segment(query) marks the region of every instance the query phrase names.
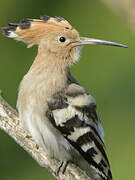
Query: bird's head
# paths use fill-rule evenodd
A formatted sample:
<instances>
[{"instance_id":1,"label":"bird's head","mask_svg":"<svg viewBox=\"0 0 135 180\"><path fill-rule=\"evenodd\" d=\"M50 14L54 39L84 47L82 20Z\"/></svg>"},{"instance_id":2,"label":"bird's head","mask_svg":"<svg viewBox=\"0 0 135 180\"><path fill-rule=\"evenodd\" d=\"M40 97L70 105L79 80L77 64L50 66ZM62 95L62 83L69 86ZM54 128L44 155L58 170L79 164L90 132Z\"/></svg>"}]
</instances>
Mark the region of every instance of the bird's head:
<instances>
[{"instance_id":1,"label":"bird's head","mask_svg":"<svg viewBox=\"0 0 135 180\"><path fill-rule=\"evenodd\" d=\"M73 63L79 59L80 52L80 48L84 45L91 44L98 44L123 47L127 47L127 46L120 44L108 41L90 38L85 38L80 36L77 30L70 25L70 23L61 17L55 17L55 18L47 16L42 16L40 20L36 19L25 19L20 23L19 24L9 23L9 27L3 27L2 29L5 35L11 38L28 43L28 47L30 47L33 45L38 44L39 46L40 53L44 54L48 52L51 56L59 58L57 59L65 60L69 65Z\"/></svg>"}]
</instances>

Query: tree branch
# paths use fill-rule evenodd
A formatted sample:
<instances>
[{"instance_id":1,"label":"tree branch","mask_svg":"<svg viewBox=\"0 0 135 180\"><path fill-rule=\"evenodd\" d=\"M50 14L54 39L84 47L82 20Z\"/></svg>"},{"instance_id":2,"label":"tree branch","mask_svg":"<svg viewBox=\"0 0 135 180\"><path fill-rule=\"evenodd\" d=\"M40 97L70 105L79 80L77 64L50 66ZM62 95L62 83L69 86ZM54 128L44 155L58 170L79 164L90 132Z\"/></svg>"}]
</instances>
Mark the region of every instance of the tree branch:
<instances>
[{"instance_id":1,"label":"tree branch","mask_svg":"<svg viewBox=\"0 0 135 180\"><path fill-rule=\"evenodd\" d=\"M69 163L64 174L63 174L60 172L57 177L54 171L57 167L58 163L58 160L53 159L48 156L43 150L42 148L37 148L35 141L32 138L28 132L27 132L21 127L19 123L19 119L17 113L2 97L0 91L0 129L4 130L7 134L13 138L16 142L18 144L26 151L28 152L33 159L35 159L38 164L42 167L48 170L56 179L61 180L90 180L90 179L86 174L85 172L84 172L80 169L76 165Z\"/></svg>"}]
</instances>

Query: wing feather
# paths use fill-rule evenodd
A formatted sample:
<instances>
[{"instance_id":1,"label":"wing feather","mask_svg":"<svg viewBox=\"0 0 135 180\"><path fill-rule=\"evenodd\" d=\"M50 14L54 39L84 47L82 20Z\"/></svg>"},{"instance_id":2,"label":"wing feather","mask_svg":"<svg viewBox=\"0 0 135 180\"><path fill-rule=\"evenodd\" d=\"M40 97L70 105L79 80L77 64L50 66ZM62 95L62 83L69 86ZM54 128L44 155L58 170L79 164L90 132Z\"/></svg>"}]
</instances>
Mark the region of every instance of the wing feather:
<instances>
[{"instance_id":1,"label":"wing feather","mask_svg":"<svg viewBox=\"0 0 135 180\"><path fill-rule=\"evenodd\" d=\"M103 138L104 134L103 129L101 125L101 123L96 112L96 103L93 97L85 91L82 87L77 84L71 84L65 94L65 95L57 95L49 105L51 114L51 119L53 124L63 135L67 140L83 157L97 173L103 180L111 180L112 178L110 167L107 156L105 152L104 142Z\"/></svg>"}]
</instances>

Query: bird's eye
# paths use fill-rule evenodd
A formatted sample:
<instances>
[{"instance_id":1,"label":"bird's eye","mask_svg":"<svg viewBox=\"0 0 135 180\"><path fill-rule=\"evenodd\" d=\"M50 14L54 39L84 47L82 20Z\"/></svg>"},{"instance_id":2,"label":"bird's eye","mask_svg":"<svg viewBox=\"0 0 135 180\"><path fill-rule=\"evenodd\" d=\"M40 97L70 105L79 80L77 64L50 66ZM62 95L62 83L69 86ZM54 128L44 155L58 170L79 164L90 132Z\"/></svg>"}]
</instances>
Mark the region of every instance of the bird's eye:
<instances>
[{"instance_id":1,"label":"bird's eye","mask_svg":"<svg viewBox=\"0 0 135 180\"><path fill-rule=\"evenodd\" d=\"M60 37L59 40L61 42L65 42L66 40L66 38L64 37Z\"/></svg>"}]
</instances>

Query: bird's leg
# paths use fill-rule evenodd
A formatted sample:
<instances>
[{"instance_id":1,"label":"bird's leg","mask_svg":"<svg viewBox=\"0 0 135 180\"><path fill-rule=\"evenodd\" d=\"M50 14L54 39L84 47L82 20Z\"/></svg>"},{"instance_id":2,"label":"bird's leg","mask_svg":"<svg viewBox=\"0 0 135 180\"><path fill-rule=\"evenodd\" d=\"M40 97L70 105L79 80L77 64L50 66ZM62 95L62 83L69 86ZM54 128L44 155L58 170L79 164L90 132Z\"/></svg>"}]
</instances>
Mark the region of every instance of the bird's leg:
<instances>
[{"instance_id":1,"label":"bird's leg","mask_svg":"<svg viewBox=\"0 0 135 180\"><path fill-rule=\"evenodd\" d=\"M60 171L64 174L67 166L68 165L68 161L60 161L57 166L55 171L56 175L58 175Z\"/></svg>"},{"instance_id":2,"label":"bird's leg","mask_svg":"<svg viewBox=\"0 0 135 180\"><path fill-rule=\"evenodd\" d=\"M64 174L68 164L68 161L63 161L63 163L61 167L61 172Z\"/></svg>"}]
</instances>

